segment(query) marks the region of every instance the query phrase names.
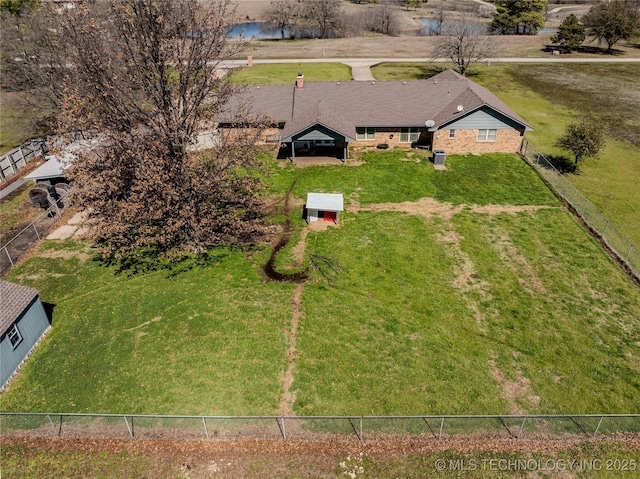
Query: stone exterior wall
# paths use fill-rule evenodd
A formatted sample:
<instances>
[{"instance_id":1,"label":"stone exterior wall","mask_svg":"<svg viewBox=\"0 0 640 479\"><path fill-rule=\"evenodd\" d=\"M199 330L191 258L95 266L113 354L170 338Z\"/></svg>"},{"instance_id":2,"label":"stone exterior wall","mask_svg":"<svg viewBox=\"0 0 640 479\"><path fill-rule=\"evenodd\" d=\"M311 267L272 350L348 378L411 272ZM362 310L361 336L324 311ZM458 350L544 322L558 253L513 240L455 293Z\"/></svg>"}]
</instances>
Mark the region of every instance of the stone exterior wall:
<instances>
[{"instance_id":1,"label":"stone exterior wall","mask_svg":"<svg viewBox=\"0 0 640 479\"><path fill-rule=\"evenodd\" d=\"M434 150L444 150L447 154L490 153L500 152L501 153L514 153L519 150L522 140L522 136L519 131L511 129L498 129L495 141L477 141L478 130L455 130L455 138L449 139L449 130L440 130L434 133L432 148Z\"/></svg>"}]
</instances>

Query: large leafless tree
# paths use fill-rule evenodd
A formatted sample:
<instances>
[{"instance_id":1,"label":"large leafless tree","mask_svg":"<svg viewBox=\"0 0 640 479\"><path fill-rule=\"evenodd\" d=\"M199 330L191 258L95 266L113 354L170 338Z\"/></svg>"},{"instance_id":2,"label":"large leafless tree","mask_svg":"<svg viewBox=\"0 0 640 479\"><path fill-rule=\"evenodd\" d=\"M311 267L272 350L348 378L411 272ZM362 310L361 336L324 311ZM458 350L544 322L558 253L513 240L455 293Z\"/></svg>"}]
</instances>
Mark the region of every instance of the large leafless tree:
<instances>
[{"instance_id":1,"label":"large leafless tree","mask_svg":"<svg viewBox=\"0 0 640 479\"><path fill-rule=\"evenodd\" d=\"M282 39L285 39L287 31L291 37L295 34L295 30L300 20L301 12L301 4L296 0L275 0L271 2L269 9L265 13L265 31L279 31Z\"/></svg>"},{"instance_id":2,"label":"large leafless tree","mask_svg":"<svg viewBox=\"0 0 640 479\"><path fill-rule=\"evenodd\" d=\"M216 73L219 63L237 54L243 45L228 40L229 25L233 12L228 0L112 0L103 15L88 4L64 14L59 32L73 70L64 80L64 96L58 124L66 131L85 131L100 139L99 146L89 154L81 154L70 167L70 179L79 186L75 201L89 211L92 233L106 258L139 261L147 257L172 259L187 252L202 253L216 244L252 243L264 231L258 218L260 203L256 194L260 184L253 172L257 166L254 145L262 123L239 110L230 112L226 105L234 93L234 87ZM253 127L236 130L234 137L221 135L212 149L199 153L189 151L200 129L211 128L220 117Z\"/></svg>"},{"instance_id":3,"label":"large leafless tree","mask_svg":"<svg viewBox=\"0 0 640 479\"><path fill-rule=\"evenodd\" d=\"M18 102L14 108L28 108L39 113L35 121L42 123L44 118L53 119L60 106L63 95L63 79L68 65L65 54L56 37L59 16L49 14L48 7L37 2L14 2L8 4L16 8L1 8L0 13L2 21L2 41L0 45L0 79L3 89L19 93L12 96L12 100ZM54 128L54 122L50 122L49 128Z\"/></svg>"},{"instance_id":4,"label":"large leafless tree","mask_svg":"<svg viewBox=\"0 0 640 479\"><path fill-rule=\"evenodd\" d=\"M303 9L303 15L306 22L309 27L317 31L317 35L321 38L327 38L332 33L336 33L342 31L342 14L340 4L340 0L306 0Z\"/></svg>"},{"instance_id":5,"label":"large leafless tree","mask_svg":"<svg viewBox=\"0 0 640 479\"><path fill-rule=\"evenodd\" d=\"M443 23L441 35L436 43L434 54L436 58L442 58L453 63L454 67L464 76L471 65L480 62L494 55L497 51L498 47L495 36L488 35L486 27L469 17L464 17L455 21Z\"/></svg>"}]
</instances>

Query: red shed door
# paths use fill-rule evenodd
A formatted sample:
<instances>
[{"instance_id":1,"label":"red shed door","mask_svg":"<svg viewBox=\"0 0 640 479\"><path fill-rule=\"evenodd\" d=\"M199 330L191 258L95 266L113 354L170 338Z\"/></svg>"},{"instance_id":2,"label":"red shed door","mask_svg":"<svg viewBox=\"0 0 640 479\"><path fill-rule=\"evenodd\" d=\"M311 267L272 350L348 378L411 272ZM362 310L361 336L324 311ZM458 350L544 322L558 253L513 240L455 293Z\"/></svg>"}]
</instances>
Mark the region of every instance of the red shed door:
<instances>
[{"instance_id":1,"label":"red shed door","mask_svg":"<svg viewBox=\"0 0 640 479\"><path fill-rule=\"evenodd\" d=\"M337 218L337 212L325 211L324 210L323 215L324 221L329 222L336 222Z\"/></svg>"}]
</instances>

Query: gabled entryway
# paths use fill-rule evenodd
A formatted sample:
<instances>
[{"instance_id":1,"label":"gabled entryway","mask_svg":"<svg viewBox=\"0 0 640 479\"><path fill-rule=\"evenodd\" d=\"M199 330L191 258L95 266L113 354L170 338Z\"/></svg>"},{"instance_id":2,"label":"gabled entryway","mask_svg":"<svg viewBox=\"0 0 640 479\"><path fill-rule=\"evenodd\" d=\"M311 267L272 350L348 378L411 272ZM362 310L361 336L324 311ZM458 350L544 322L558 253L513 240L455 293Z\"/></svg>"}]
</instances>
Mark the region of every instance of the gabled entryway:
<instances>
[{"instance_id":1,"label":"gabled entryway","mask_svg":"<svg viewBox=\"0 0 640 479\"><path fill-rule=\"evenodd\" d=\"M296 162L296 158L320 157L337 158L344 163L348 158L348 143L355 140L318 122L301 131L282 140L284 148L288 150L288 154L293 162Z\"/></svg>"}]
</instances>

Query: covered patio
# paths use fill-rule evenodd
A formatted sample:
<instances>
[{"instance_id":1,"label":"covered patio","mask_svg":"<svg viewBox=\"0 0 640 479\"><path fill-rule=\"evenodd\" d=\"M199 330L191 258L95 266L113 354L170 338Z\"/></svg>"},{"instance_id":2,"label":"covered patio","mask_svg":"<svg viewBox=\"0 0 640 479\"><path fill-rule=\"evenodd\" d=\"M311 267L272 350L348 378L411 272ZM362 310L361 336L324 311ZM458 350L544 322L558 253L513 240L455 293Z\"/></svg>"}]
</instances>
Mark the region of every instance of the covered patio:
<instances>
[{"instance_id":1,"label":"covered patio","mask_svg":"<svg viewBox=\"0 0 640 479\"><path fill-rule=\"evenodd\" d=\"M288 137L282 139L281 152L295 163L309 159L322 161L313 164L331 164L338 160L343 163L347 161L348 157L348 143L354 139L320 123L316 123L311 126Z\"/></svg>"}]
</instances>

